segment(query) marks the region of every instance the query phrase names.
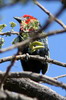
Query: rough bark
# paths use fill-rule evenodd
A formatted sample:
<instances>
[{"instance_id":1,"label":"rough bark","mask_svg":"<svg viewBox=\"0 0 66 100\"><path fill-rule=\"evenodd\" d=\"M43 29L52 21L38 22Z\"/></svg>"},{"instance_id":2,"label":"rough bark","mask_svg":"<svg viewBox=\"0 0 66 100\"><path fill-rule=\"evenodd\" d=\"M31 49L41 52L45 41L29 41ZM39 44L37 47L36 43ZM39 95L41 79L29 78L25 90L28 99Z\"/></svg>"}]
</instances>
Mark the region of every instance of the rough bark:
<instances>
[{"instance_id":1,"label":"rough bark","mask_svg":"<svg viewBox=\"0 0 66 100\"><path fill-rule=\"evenodd\" d=\"M24 95L22 95L20 94L7 91L0 91L0 100L38 100L35 98L31 98Z\"/></svg>"},{"instance_id":2,"label":"rough bark","mask_svg":"<svg viewBox=\"0 0 66 100\"><path fill-rule=\"evenodd\" d=\"M11 79L7 79L4 85L4 89L7 89L11 91L23 94L29 96L29 97L38 98L38 100L66 100L66 98L58 94L57 93L46 86L40 84L29 79L24 78L18 79L15 78Z\"/></svg>"}]
</instances>

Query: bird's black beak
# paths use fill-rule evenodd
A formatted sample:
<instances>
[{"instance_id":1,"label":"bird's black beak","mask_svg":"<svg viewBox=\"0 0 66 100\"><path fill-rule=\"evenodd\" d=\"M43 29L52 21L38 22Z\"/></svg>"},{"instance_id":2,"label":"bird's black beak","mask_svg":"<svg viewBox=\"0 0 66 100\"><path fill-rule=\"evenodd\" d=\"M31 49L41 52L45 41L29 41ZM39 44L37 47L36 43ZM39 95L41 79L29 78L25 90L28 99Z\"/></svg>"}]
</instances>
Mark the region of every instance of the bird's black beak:
<instances>
[{"instance_id":1,"label":"bird's black beak","mask_svg":"<svg viewBox=\"0 0 66 100\"><path fill-rule=\"evenodd\" d=\"M12 17L15 19L20 23L22 21L22 17Z\"/></svg>"}]
</instances>

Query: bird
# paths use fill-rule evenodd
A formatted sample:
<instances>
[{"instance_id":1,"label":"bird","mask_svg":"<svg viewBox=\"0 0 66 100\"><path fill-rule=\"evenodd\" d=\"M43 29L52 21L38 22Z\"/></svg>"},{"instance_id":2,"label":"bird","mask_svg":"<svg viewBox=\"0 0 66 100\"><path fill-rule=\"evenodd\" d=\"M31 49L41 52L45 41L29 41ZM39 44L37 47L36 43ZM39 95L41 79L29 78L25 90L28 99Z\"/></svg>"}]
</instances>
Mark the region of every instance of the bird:
<instances>
[{"instance_id":1,"label":"bird","mask_svg":"<svg viewBox=\"0 0 66 100\"><path fill-rule=\"evenodd\" d=\"M31 37L35 34L37 34L33 32L35 32L41 28L40 21L39 23L38 19L30 15L24 15L20 17L14 17L14 19L18 21L20 25L19 34L19 36L13 41L18 40L18 42L24 41L25 40L30 37ZM42 57L49 57L49 51L48 42L48 38L47 37L45 38L39 39L35 41L34 41L28 45L27 45L23 47L18 48L18 52L20 50L22 54L27 54L28 53L30 55L38 55ZM48 62L41 61L33 59L29 59L27 58L23 60L21 59L20 59L22 67L24 71L28 71L36 73L40 73L40 71L43 75L44 74L47 72L48 68ZM42 34L46 34L43 32L39 33Z\"/></svg>"}]
</instances>

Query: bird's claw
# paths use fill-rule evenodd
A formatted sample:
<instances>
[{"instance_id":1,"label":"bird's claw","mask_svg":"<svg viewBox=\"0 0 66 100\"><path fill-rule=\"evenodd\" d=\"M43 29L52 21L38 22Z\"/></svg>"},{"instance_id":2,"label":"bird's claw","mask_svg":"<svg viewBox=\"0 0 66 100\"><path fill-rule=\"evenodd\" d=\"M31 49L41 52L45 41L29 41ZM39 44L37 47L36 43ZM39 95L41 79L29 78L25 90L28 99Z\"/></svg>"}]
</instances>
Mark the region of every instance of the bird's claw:
<instances>
[{"instance_id":1,"label":"bird's claw","mask_svg":"<svg viewBox=\"0 0 66 100\"><path fill-rule=\"evenodd\" d=\"M26 53L26 58L25 56L26 62L29 58L29 55L30 54Z\"/></svg>"}]
</instances>

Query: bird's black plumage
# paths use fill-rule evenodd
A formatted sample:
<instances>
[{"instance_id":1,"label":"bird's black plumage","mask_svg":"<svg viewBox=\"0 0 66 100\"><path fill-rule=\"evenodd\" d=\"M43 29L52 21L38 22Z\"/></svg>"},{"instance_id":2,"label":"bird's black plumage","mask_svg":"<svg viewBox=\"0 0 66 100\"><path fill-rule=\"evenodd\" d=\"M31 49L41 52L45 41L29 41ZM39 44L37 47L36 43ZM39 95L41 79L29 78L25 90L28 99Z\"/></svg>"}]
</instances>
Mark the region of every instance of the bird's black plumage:
<instances>
[{"instance_id":1,"label":"bird's black plumage","mask_svg":"<svg viewBox=\"0 0 66 100\"><path fill-rule=\"evenodd\" d=\"M22 66L24 71L29 71L37 73L40 73L41 70L42 74L45 74L47 70L48 66L48 63L46 62L41 61L32 59L28 59L22 60L21 58L20 62L21 60L21 64ZM42 39L36 40L42 42L44 44L44 48L39 49L33 52L30 51L29 45L27 45L23 47L19 47L18 49L21 53L22 51L22 54L26 54L27 53L31 55L39 55L43 57L48 56L49 56L49 50L47 40L47 38ZM31 24L29 25L33 24L31 25L39 25L40 28L40 24L36 23L37 24L33 23L34 20L38 22L39 21L35 18L29 15L24 15L21 19L21 16L20 18L18 17L14 17L20 24L20 35L18 36L19 40L19 42L23 41L22 36L23 33L27 34L26 33L24 30L25 27L22 25L29 24L30 19L31 20ZM33 27L31 26L29 27L28 25L28 29L32 28L33 30ZM24 21L25 19L25 22L23 21L24 24L22 24L22 19L23 18ZM37 27L38 29L38 26Z\"/></svg>"},{"instance_id":2,"label":"bird's black plumage","mask_svg":"<svg viewBox=\"0 0 66 100\"><path fill-rule=\"evenodd\" d=\"M45 74L47 70L48 66L48 63L46 62L44 62L32 59L26 59L24 60L19 60L21 61L21 65L22 65L24 71L29 71L37 73L40 73L41 70L42 74ZM44 43L45 48L40 48L42 49L37 50L34 52L30 52L30 49L28 45L24 47L21 49L21 47L20 47L22 54L26 54L27 53L31 55L39 55L43 57L48 56L49 56L49 50L47 40L47 38L42 39L39 40L37 40ZM21 43L22 40L20 36L19 35L19 40Z\"/></svg>"}]
</instances>

